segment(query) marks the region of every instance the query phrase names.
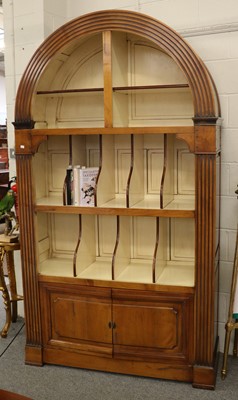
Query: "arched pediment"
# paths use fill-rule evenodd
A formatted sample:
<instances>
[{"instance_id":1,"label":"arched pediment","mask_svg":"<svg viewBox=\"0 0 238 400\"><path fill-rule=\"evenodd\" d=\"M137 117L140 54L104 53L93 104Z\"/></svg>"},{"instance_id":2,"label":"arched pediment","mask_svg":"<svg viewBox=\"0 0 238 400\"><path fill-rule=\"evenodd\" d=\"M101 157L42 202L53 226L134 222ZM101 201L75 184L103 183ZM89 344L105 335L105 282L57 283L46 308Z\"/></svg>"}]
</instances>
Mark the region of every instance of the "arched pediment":
<instances>
[{"instance_id":1,"label":"arched pediment","mask_svg":"<svg viewBox=\"0 0 238 400\"><path fill-rule=\"evenodd\" d=\"M32 120L32 101L39 79L53 58L60 50L83 37L96 33L106 31L119 31L137 35L150 41L158 46L174 60L186 77L193 97L194 111L194 117L201 119L212 119L220 115L219 102L215 86L213 81L205 65L184 39L172 29L161 22L149 16L135 12L119 10L107 10L92 13L81 16L65 24L49 36L36 51L30 61L22 77L18 90L15 106L15 122L21 123Z\"/></svg>"}]
</instances>

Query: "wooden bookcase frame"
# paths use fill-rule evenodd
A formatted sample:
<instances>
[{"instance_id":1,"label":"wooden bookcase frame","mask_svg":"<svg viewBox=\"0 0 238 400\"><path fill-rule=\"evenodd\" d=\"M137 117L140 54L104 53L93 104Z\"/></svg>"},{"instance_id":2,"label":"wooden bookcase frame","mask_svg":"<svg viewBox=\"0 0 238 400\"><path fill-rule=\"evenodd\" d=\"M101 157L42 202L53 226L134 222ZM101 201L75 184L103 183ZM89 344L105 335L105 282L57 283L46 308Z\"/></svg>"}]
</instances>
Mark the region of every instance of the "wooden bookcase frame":
<instances>
[{"instance_id":1,"label":"wooden bookcase frame","mask_svg":"<svg viewBox=\"0 0 238 400\"><path fill-rule=\"evenodd\" d=\"M15 106L15 132L17 175L18 179L23 279L26 328L26 363L37 365L49 363L192 382L194 387L215 388L218 343L217 326L217 301L219 266L219 212L220 107L215 85L205 65L186 42L174 31L163 23L143 14L128 11L110 10L88 14L70 21L47 38L32 57L20 81ZM65 206L53 196L49 202L45 175L46 162L51 144L56 142L63 139L68 147L68 137L74 142L75 163L84 163L87 158L87 140L98 138L98 144L93 154L99 165L96 193L96 207ZM174 150L177 139L182 140L193 160L194 188L188 191L187 202L170 207L176 197L174 167ZM147 163L144 143L150 135L163 141L160 162L162 167L156 205L150 205L145 196L144 172L143 165ZM70 248L66 256L56 262L56 274L46 266L49 255L40 263L38 239L40 227L45 229L48 245L44 248L45 254L52 254L53 243L51 225L65 218L79 228L65 229L64 240ZM151 279L121 278L127 266L138 261L131 251L133 240L148 241L142 225L151 219L152 223L153 250L146 261L142 258L139 266L145 269L149 259ZM156 265L170 262L168 258L160 255L169 251L175 259L180 257L171 246L171 232L175 232L179 247L184 239L179 227L183 220L188 222L188 232L194 235L193 256L188 250L188 262L182 261L172 267L172 280L158 281L164 267ZM109 250L108 272L105 277L86 273L86 268L90 263L99 262L100 223L112 228L111 238L107 239ZM115 152L121 155L115 143L118 137L126 141L127 179L123 178L123 199L118 207L115 177ZM162 70L161 80L148 70L146 86L142 77L143 65L138 62L143 52L149 50L154 72L159 61L176 69L176 80L165 80ZM86 68L77 57L79 47L81 59L88 58L88 48L92 49L95 61ZM175 276L191 274L190 263L193 270L189 285ZM70 273L59 273L59 262L69 265ZM179 118L179 105L184 102L188 104L185 115ZM70 157L68 150L58 154L60 159ZM151 110L151 119L143 115L143 108ZM132 74L129 80L126 71L129 64ZM89 84L84 87L84 77L90 77ZM73 234L73 245L66 236ZM82 149L82 156L78 157L77 147ZM128 50L127 36L132 38ZM105 193L110 182L110 194ZM181 271L186 264L189 270ZM113 198L112 205L106 203ZM175 114L171 121L170 112ZM53 236L60 232L53 230ZM140 205L146 199L146 205Z\"/></svg>"}]
</instances>

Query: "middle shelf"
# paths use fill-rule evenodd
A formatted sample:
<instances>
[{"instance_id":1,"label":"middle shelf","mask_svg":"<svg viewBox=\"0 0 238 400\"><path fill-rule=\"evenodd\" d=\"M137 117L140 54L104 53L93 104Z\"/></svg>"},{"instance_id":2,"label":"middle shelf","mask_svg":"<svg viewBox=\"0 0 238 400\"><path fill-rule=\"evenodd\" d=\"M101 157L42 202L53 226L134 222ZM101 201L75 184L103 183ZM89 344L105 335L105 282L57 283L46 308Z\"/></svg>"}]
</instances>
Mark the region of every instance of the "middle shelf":
<instances>
[{"instance_id":1,"label":"middle shelf","mask_svg":"<svg viewBox=\"0 0 238 400\"><path fill-rule=\"evenodd\" d=\"M36 185L36 208L67 205L80 206L86 206L111 209L180 210L195 211L195 158L184 141L178 140L175 134L116 134L114 135L105 135L49 136L47 141L41 144L39 151L34 157L33 164L35 176L35 181L41 183ZM87 172L91 169L95 171L95 176L84 184L81 177L79 181L74 176L74 171ZM65 202L65 180L70 169L73 179L69 178L69 201ZM83 190L85 200L89 199L88 204L76 201L76 194L81 195Z\"/></svg>"}]
</instances>

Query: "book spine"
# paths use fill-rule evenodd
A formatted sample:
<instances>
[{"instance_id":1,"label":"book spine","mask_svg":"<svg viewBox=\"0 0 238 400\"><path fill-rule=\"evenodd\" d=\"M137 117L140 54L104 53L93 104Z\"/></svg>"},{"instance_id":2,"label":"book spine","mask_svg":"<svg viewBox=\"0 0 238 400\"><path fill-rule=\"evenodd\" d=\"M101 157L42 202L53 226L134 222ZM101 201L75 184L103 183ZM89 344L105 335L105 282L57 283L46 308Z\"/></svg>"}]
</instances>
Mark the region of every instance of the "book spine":
<instances>
[{"instance_id":1,"label":"book spine","mask_svg":"<svg viewBox=\"0 0 238 400\"><path fill-rule=\"evenodd\" d=\"M66 205L71 205L72 203L72 188L73 172L72 167L73 166L69 165L66 171Z\"/></svg>"},{"instance_id":2,"label":"book spine","mask_svg":"<svg viewBox=\"0 0 238 400\"><path fill-rule=\"evenodd\" d=\"M74 205L79 206L80 204L80 165L75 165L73 169L73 203Z\"/></svg>"}]
</instances>

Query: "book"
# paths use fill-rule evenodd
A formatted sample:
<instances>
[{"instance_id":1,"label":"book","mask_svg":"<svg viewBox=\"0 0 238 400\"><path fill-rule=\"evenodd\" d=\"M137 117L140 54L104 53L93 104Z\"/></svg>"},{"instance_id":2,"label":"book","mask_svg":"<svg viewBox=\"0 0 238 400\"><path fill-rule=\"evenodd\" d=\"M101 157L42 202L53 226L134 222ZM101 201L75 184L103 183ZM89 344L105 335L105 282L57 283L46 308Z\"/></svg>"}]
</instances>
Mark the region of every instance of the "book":
<instances>
[{"instance_id":1,"label":"book","mask_svg":"<svg viewBox=\"0 0 238 400\"><path fill-rule=\"evenodd\" d=\"M98 167L83 167L79 169L79 200L80 206L94 206L95 204L95 189L96 181L99 169Z\"/></svg>"},{"instance_id":2,"label":"book","mask_svg":"<svg viewBox=\"0 0 238 400\"><path fill-rule=\"evenodd\" d=\"M73 168L73 204L77 206L81 205L80 204L80 185L79 181L80 167L81 169L80 165L75 165Z\"/></svg>"},{"instance_id":3,"label":"book","mask_svg":"<svg viewBox=\"0 0 238 400\"><path fill-rule=\"evenodd\" d=\"M69 165L66 170L66 175L64 185L64 204L67 205L71 205L72 203L73 182L73 170L71 165Z\"/></svg>"}]
</instances>

